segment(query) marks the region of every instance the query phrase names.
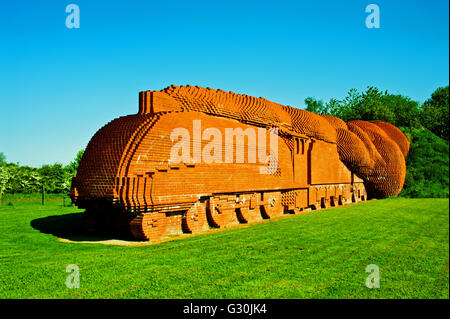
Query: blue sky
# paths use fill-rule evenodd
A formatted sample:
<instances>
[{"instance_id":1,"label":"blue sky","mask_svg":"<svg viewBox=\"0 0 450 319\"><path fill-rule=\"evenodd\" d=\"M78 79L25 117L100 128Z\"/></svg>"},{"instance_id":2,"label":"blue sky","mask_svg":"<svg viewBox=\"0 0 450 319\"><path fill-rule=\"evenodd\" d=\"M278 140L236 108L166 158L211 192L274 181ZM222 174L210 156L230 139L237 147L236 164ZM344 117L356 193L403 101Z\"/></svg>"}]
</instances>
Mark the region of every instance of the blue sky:
<instances>
[{"instance_id":1,"label":"blue sky","mask_svg":"<svg viewBox=\"0 0 450 319\"><path fill-rule=\"evenodd\" d=\"M99 128L116 117L137 112L138 92L144 90L159 90L170 85L198 85L261 97L283 104L303 108L305 97L312 96L326 101L332 98L343 98L351 87L361 90L371 86L408 96L422 103L438 87L449 83L448 1L379 0L359 1L194 1L102 1L86 0L30 1L0 1L0 149L9 161L36 167L46 163L69 163ZM365 7L372 3L379 5L381 29L367 29ZM67 4L76 3L80 9L80 29L68 29L65 25Z\"/></svg>"}]
</instances>

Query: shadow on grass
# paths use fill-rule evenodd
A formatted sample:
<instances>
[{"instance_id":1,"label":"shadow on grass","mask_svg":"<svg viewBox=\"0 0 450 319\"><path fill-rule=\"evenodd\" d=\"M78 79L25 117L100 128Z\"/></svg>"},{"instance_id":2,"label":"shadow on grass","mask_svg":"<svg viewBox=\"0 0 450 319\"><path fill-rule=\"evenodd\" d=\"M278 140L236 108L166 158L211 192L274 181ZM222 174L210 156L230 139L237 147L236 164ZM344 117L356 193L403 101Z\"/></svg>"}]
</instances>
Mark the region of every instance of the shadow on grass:
<instances>
[{"instance_id":1,"label":"shadow on grass","mask_svg":"<svg viewBox=\"0 0 450 319\"><path fill-rule=\"evenodd\" d=\"M32 220L30 224L33 228L41 232L41 233L50 234L59 238L77 242L77 241L82 242L97 242L113 240L136 241L130 233L102 227L98 227L93 228L92 225L87 224L85 213L71 213L69 214L49 216Z\"/></svg>"}]
</instances>

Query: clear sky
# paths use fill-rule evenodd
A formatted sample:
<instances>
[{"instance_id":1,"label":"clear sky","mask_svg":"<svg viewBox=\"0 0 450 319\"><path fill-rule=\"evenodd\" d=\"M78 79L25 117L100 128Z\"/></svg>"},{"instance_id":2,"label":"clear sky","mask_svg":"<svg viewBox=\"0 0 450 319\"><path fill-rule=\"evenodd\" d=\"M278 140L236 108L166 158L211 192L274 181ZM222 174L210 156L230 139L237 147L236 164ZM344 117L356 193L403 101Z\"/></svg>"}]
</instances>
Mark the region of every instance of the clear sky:
<instances>
[{"instance_id":1,"label":"clear sky","mask_svg":"<svg viewBox=\"0 0 450 319\"><path fill-rule=\"evenodd\" d=\"M144 90L159 90L171 85L196 85L262 97L286 105L304 108L304 98L311 96L327 101L331 98L343 98L351 87L362 91L368 86L374 86L392 93L406 95L419 102L425 101L437 87L447 85L449 81L448 0L416 1L412 0L324 1L261 1L232 0L222 1L142 1L48 0L44 1L2 0L0 6L0 149L6 156L8 161L36 167L46 163L69 163L100 127L116 117L138 112L138 92ZM367 4L376 3L380 9L380 29L368 29L365 24ZM73 3L80 7L80 29L66 28L66 6Z\"/></svg>"}]
</instances>

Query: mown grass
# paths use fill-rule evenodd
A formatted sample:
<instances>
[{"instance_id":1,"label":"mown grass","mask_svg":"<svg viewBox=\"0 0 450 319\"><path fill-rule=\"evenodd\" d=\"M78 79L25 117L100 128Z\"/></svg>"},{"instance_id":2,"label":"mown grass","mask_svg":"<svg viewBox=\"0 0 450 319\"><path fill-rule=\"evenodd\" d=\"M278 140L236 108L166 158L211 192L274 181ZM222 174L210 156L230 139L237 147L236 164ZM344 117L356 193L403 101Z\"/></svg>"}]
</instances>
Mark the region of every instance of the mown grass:
<instances>
[{"instance_id":1,"label":"mown grass","mask_svg":"<svg viewBox=\"0 0 450 319\"><path fill-rule=\"evenodd\" d=\"M99 244L67 243L58 241L57 235L66 234L70 237L80 221L80 210L73 207L63 207L61 200L49 201L44 207L35 201L0 205L0 298L313 298L449 298L449 199L406 199L400 198L373 201L352 206L321 211L241 228L147 246L115 246ZM380 270L380 289L370 289L365 286L368 264L377 264ZM80 288L68 289L65 284L68 274L65 270L70 263L80 267Z\"/></svg>"}]
</instances>

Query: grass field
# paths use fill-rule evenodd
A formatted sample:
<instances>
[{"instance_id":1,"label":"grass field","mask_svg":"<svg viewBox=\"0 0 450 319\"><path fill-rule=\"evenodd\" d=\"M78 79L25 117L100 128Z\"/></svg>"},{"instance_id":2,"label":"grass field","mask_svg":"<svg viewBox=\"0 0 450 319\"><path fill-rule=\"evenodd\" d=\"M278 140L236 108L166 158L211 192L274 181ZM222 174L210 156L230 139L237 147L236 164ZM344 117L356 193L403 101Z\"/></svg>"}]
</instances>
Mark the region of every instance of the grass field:
<instances>
[{"instance_id":1,"label":"grass field","mask_svg":"<svg viewBox=\"0 0 450 319\"><path fill-rule=\"evenodd\" d=\"M81 219L80 209L64 206L60 197L49 197L46 206L41 206L39 201L6 199L0 207L0 298L296 298L449 298L449 199L393 199L372 201L358 205L321 211L310 214L290 217L247 227L177 240L154 245L134 246L122 246L86 243L70 243L58 241L58 235L74 240L83 238L76 233ZM74 263L80 267L80 288L68 289L65 283L67 275L65 267ZM365 270L368 264L376 264L380 270L380 288L368 289L365 284L368 274Z\"/></svg>"}]
</instances>

